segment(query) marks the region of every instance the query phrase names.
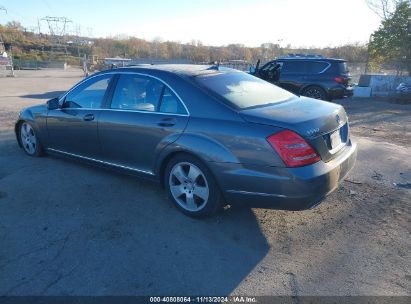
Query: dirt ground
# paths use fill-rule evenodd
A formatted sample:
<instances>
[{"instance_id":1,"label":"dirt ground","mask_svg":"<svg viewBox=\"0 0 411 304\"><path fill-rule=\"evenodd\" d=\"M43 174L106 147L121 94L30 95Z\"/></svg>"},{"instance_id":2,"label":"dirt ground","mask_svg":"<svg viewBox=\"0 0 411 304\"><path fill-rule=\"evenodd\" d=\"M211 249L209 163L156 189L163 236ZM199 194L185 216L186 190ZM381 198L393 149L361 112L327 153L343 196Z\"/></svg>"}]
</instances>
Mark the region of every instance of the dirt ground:
<instances>
[{"instance_id":1,"label":"dirt ground","mask_svg":"<svg viewBox=\"0 0 411 304\"><path fill-rule=\"evenodd\" d=\"M290 212L233 206L206 220L196 220L185 217L173 207L157 184L71 161L52 157L33 158L26 156L16 143L13 132L13 125L19 111L26 106L42 103L69 88L81 78L81 71L17 71L17 78L0 78L0 295L265 295L411 295L411 156L411 105L403 105L369 99L348 99L341 102L349 113L352 137L359 145L357 165L340 187L315 209L301 212Z\"/></svg>"}]
</instances>

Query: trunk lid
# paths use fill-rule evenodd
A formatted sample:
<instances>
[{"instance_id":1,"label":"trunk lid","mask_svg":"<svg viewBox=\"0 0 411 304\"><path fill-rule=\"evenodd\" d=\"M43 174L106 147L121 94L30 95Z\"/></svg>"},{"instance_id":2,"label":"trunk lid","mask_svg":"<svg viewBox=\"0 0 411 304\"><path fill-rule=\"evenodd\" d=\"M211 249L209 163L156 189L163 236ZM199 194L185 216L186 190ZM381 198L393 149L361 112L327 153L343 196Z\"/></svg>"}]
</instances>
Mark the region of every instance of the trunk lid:
<instances>
[{"instance_id":1,"label":"trunk lid","mask_svg":"<svg viewBox=\"0 0 411 304\"><path fill-rule=\"evenodd\" d=\"M247 122L259 124L270 125L294 131L308 141L321 157L325 161L332 159L337 152L348 142L348 126L346 112L342 106L332 103L305 97L296 97L285 102L254 108L242 110L240 114Z\"/></svg>"}]
</instances>

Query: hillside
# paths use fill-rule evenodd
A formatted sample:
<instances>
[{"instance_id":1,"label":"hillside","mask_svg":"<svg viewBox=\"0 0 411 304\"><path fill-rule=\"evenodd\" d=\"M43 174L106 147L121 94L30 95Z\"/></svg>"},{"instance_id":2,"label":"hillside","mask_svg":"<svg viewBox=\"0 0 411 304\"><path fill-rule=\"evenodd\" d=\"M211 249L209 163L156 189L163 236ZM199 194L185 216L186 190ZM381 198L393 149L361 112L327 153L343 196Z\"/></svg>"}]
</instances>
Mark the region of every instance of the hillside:
<instances>
[{"instance_id":1,"label":"hillside","mask_svg":"<svg viewBox=\"0 0 411 304\"><path fill-rule=\"evenodd\" d=\"M266 60L289 53L319 54L329 57L343 58L351 62L365 62L367 58L367 47L359 44L324 48L294 48L290 45L282 46L271 43L265 43L258 47L251 48L240 44L232 44L220 47L203 45L200 41L193 41L185 44L173 41L162 41L158 39L152 41L148 41L134 37L96 38L70 36L60 37L60 47L57 47L55 38L45 34L37 34L26 30L17 22L10 22L6 25L0 25L0 32L6 45L11 44L14 58L20 60L34 60L38 61L59 60L65 60L73 64L80 64L80 59L85 55L95 55L100 58L111 57L116 57L170 59L186 59L193 62L209 62L229 60L244 60L248 62L254 62L258 59Z\"/></svg>"}]
</instances>

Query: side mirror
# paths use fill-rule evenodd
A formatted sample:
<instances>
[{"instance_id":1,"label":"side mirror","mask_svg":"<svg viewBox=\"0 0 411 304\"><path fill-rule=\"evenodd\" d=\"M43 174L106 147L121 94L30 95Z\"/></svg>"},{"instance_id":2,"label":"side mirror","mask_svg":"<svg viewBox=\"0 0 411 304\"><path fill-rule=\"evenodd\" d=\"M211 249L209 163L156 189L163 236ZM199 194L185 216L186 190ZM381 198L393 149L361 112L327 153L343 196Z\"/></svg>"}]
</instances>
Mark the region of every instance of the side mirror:
<instances>
[{"instance_id":1,"label":"side mirror","mask_svg":"<svg viewBox=\"0 0 411 304\"><path fill-rule=\"evenodd\" d=\"M256 68L252 66L249 68L249 73L251 74L255 74L256 70Z\"/></svg>"},{"instance_id":2,"label":"side mirror","mask_svg":"<svg viewBox=\"0 0 411 304\"><path fill-rule=\"evenodd\" d=\"M56 97L56 98L51 99L47 101L47 108L50 110L54 110L60 108L59 100L60 99Z\"/></svg>"}]
</instances>

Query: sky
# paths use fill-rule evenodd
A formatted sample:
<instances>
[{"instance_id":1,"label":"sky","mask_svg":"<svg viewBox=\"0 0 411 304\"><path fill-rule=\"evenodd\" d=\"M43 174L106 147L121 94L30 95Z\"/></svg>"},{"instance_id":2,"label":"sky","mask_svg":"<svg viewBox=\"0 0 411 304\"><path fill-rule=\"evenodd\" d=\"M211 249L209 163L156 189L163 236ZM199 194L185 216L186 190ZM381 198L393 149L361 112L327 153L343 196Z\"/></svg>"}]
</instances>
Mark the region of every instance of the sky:
<instances>
[{"instance_id":1,"label":"sky","mask_svg":"<svg viewBox=\"0 0 411 304\"><path fill-rule=\"evenodd\" d=\"M82 35L96 37L133 36L151 41L155 39L175 41L185 43L199 39L203 44L218 46L234 43L243 44L250 47L255 47L267 42L278 43L282 46L289 44L295 47L315 47L338 46L348 43L367 42L371 33L377 29L381 21L377 15L368 8L364 0L168 0L53 0L0 0L0 6L7 8L7 14L0 10L0 24L13 20L21 22L24 27L31 28L37 27L39 19L46 16L65 17L73 21L69 25L72 32L79 29ZM40 21L41 32L47 33L47 23Z\"/></svg>"}]
</instances>

